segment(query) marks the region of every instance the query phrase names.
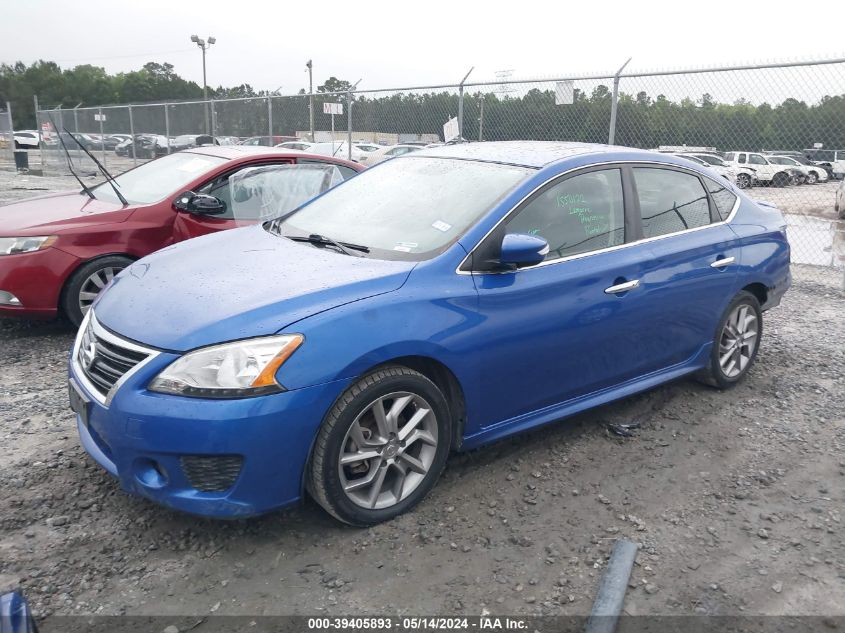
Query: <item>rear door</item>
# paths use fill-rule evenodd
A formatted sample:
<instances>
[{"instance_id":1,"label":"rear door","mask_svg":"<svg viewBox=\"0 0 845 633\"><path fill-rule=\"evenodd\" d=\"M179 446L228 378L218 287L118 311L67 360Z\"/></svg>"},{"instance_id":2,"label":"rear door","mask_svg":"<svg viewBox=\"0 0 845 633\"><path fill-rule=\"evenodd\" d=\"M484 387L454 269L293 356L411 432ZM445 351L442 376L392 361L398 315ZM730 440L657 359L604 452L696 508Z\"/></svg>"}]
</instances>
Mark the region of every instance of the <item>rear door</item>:
<instances>
[{"instance_id":1,"label":"rear door","mask_svg":"<svg viewBox=\"0 0 845 633\"><path fill-rule=\"evenodd\" d=\"M726 222L737 203L737 198L724 183L679 169L641 165L632 168L641 237L651 253L639 282L644 307L640 315L649 327L638 330L639 346L648 359L645 371L658 371L691 360L696 354L704 353L714 335L720 316L736 291L737 272L741 256L738 238Z\"/></svg>"}]
</instances>

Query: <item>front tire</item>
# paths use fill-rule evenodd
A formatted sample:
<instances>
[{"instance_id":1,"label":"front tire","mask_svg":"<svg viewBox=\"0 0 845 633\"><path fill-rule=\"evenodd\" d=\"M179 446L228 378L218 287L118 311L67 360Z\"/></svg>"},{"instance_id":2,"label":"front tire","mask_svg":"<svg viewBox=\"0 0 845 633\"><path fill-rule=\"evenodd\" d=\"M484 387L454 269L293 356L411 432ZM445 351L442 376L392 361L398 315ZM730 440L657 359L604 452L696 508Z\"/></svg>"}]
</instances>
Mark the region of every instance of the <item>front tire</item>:
<instances>
[{"instance_id":1,"label":"front tire","mask_svg":"<svg viewBox=\"0 0 845 633\"><path fill-rule=\"evenodd\" d=\"M742 189L750 188L752 184L751 177L746 174L739 174L737 177L736 183L739 188Z\"/></svg>"},{"instance_id":2,"label":"front tire","mask_svg":"<svg viewBox=\"0 0 845 633\"><path fill-rule=\"evenodd\" d=\"M818 176L816 172L812 171L808 173L807 179L807 183L810 184L816 184L818 181Z\"/></svg>"},{"instance_id":3,"label":"front tire","mask_svg":"<svg viewBox=\"0 0 845 633\"><path fill-rule=\"evenodd\" d=\"M107 256L90 262L79 268L71 277L65 287L62 297L62 310L64 315L74 326L78 327L93 302L108 282L117 274L132 263L132 259L122 256Z\"/></svg>"},{"instance_id":4,"label":"front tire","mask_svg":"<svg viewBox=\"0 0 845 633\"><path fill-rule=\"evenodd\" d=\"M746 291L740 291L732 301L725 311L718 325L713 342L708 367L699 374L699 378L709 385L723 389L731 387L743 379L755 361L763 331L762 311L758 300L754 295Z\"/></svg>"},{"instance_id":5,"label":"front tire","mask_svg":"<svg viewBox=\"0 0 845 633\"><path fill-rule=\"evenodd\" d=\"M450 448L451 418L446 399L436 385L423 375L404 366L395 365L381 368L363 377L343 393L326 416L317 438L307 473L307 487L313 498L328 512L340 521L357 526L368 526L392 519L413 507L432 489L444 468Z\"/></svg>"}]
</instances>

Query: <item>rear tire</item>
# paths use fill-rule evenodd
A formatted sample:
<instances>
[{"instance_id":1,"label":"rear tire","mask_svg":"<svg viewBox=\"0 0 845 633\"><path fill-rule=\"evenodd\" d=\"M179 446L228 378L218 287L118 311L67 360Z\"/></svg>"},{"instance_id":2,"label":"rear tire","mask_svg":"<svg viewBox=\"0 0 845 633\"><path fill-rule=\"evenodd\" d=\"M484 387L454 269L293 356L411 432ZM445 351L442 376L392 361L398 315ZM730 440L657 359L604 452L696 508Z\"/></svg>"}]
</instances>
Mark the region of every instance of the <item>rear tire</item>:
<instances>
[{"instance_id":1,"label":"rear tire","mask_svg":"<svg viewBox=\"0 0 845 633\"><path fill-rule=\"evenodd\" d=\"M124 256L107 256L92 261L82 266L71 276L64 289L61 302L62 313L75 327L79 326L85 314L98 294L113 277L131 264L133 260Z\"/></svg>"},{"instance_id":2,"label":"rear tire","mask_svg":"<svg viewBox=\"0 0 845 633\"><path fill-rule=\"evenodd\" d=\"M790 184L790 176L783 172L779 172L773 176L772 182L772 186L777 187L784 187Z\"/></svg>"},{"instance_id":3,"label":"rear tire","mask_svg":"<svg viewBox=\"0 0 845 633\"><path fill-rule=\"evenodd\" d=\"M746 174L738 174L736 181L737 186L741 189L745 189L751 187L752 182L750 176Z\"/></svg>"},{"instance_id":4,"label":"rear tire","mask_svg":"<svg viewBox=\"0 0 845 633\"><path fill-rule=\"evenodd\" d=\"M807 183L810 184L816 184L818 181L818 176L816 172L812 171L808 173L807 179Z\"/></svg>"},{"instance_id":5,"label":"rear tire","mask_svg":"<svg viewBox=\"0 0 845 633\"><path fill-rule=\"evenodd\" d=\"M392 519L415 506L434 486L444 467L450 450L451 418L446 399L436 385L420 373L400 365L382 367L361 378L341 395L327 415L319 431L308 468L306 484L311 496L332 516L350 525L368 526Z\"/></svg>"},{"instance_id":6,"label":"rear tire","mask_svg":"<svg viewBox=\"0 0 845 633\"><path fill-rule=\"evenodd\" d=\"M722 389L730 388L744 378L756 359L763 332L762 312L758 299L752 294L746 291L741 291L734 298L726 309L715 332L708 366L697 375L698 379L707 384Z\"/></svg>"}]
</instances>

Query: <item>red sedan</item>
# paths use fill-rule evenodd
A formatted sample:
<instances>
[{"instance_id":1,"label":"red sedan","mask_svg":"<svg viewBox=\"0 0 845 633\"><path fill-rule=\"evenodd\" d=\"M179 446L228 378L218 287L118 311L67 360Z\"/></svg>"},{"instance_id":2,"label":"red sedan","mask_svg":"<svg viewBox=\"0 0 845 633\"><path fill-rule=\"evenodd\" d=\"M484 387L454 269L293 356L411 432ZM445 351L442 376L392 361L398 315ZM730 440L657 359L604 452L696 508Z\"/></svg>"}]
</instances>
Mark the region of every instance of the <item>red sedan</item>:
<instances>
[{"instance_id":1,"label":"red sedan","mask_svg":"<svg viewBox=\"0 0 845 633\"><path fill-rule=\"evenodd\" d=\"M87 189L42 196L0 207L0 315L33 318L53 318L62 314L77 326L101 289L132 261L181 240L257 222L281 214L364 169L362 165L337 158L246 146L210 146L178 152L150 162L115 177L114 187L107 182Z\"/></svg>"}]
</instances>

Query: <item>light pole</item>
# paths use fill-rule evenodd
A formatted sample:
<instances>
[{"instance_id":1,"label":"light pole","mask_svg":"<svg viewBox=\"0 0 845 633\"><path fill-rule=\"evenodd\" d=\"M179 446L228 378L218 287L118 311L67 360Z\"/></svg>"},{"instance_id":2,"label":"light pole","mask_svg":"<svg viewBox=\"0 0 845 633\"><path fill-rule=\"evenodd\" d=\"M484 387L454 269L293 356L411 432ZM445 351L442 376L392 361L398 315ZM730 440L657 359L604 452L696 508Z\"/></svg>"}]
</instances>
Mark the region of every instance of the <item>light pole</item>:
<instances>
[{"instance_id":1,"label":"light pole","mask_svg":"<svg viewBox=\"0 0 845 633\"><path fill-rule=\"evenodd\" d=\"M195 35L191 35L191 41L197 44L197 45L202 51L203 73L203 88L205 115L205 130L206 134L210 134L208 103L207 83L206 74L206 51L212 45L216 43L216 39L212 36L207 37L207 41Z\"/></svg>"},{"instance_id":2,"label":"light pole","mask_svg":"<svg viewBox=\"0 0 845 633\"><path fill-rule=\"evenodd\" d=\"M313 81L312 60L308 60L306 64L307 70L309 74L309 113L311 142L315 142L315 126L313 92Z\"/></svg>"}]
</instances>

